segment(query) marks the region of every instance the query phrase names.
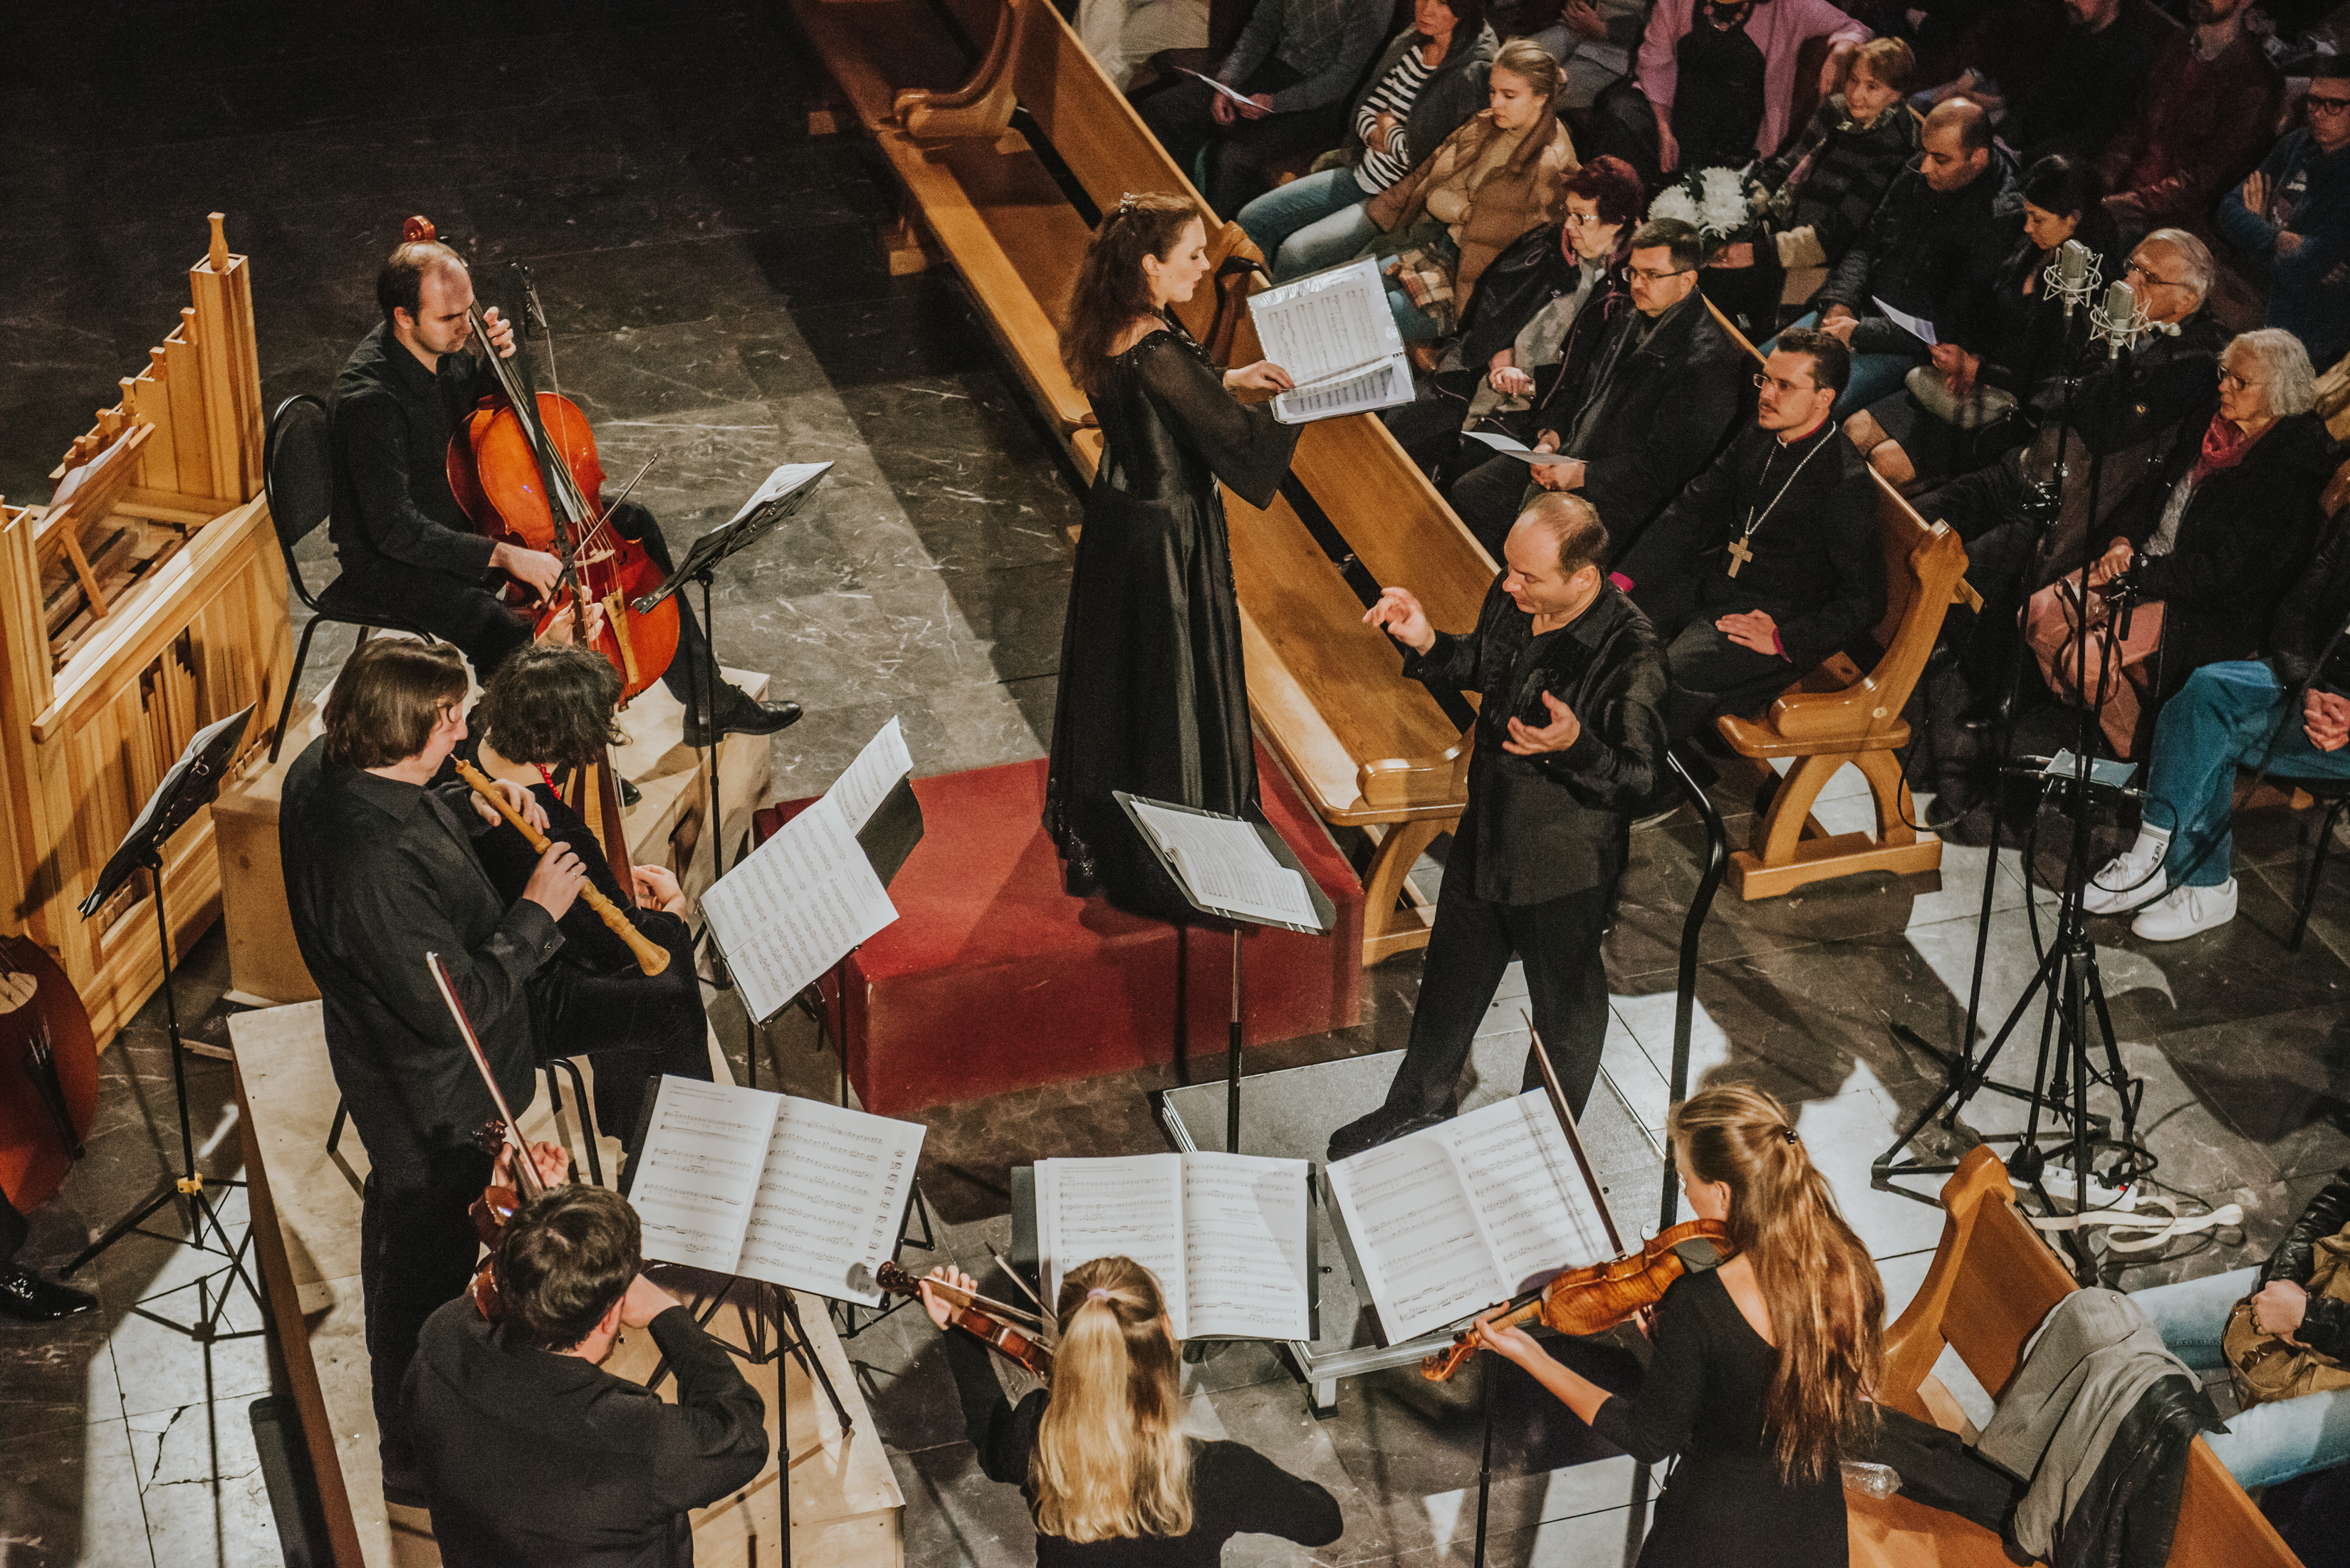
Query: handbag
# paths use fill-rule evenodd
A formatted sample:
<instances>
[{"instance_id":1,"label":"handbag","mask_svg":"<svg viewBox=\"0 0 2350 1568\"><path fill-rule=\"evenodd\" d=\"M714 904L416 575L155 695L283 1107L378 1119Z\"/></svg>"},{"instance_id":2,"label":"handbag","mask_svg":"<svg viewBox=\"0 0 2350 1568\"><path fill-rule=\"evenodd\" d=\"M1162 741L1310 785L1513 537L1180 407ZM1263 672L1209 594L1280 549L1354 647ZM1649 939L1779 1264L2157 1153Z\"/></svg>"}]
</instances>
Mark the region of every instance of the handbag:
<instances>
[{"instance_id":1,"label":"handbag","mask_svg":"<svg viewBox=\"0 0 2350 1568\"><path fill-rule=\"evenodd\" d=\"M2241 1407L2350 1386L2350 1368L2314 1350L2253 1329L2251 1297L2233 1306L2223 1334L2222 1348ZM2316 1242L2315 1263L2306 1287L2309 1296L2350 1301L2350 1226Z\"/></svg>"},{"instance_id":2,"label":"handbag","mask_svg":"<svg viewBox=\"0 0 2350 1568\"><path fill-rule=\"evenodd\" d=\"M1940 372L1929 363L1913 368L1905 378L1905 386L1911 398L1930 416L1964 431L1985 428L2008 417L2019 405L2014 394L1979 381L1966 399L1954 398Z\"/></svg>"}]
</instances>

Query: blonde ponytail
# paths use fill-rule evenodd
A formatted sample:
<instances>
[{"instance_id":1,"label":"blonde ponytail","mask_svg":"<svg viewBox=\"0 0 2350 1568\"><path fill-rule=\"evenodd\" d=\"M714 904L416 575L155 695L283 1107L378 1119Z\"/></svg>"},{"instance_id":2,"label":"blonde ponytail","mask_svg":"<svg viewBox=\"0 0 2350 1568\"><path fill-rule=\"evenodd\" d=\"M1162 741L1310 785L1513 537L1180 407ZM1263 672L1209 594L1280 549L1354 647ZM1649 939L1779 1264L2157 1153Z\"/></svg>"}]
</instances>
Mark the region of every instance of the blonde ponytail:
<instances>
[{"instance_id":1,"label":"blonde ponytail","mask_svg":"<svg viewBox=\"0 0 2350 1568\"><path fill-rule=\"evenodd\" d=\"M1188 1443L1181 1432L1182 1404L1177 1350L1166 1329L1163 1296L1150 1272L1127 1257L1108 1257L1084 1263L1064 1277L1056 1305L1062 1332L1055 1346L1053 1386L1029 1466L1037 1531L1073 1542L1187 1534L1192 1524Z\"/></svg>"}]
</instances>

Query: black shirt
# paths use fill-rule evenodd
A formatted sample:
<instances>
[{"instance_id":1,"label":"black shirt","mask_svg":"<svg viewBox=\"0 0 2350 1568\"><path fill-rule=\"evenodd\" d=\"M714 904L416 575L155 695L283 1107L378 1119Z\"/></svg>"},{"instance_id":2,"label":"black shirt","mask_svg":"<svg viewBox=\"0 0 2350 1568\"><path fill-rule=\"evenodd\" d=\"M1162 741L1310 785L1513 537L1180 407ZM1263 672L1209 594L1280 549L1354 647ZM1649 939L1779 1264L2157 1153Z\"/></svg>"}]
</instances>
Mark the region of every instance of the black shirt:
<instances>
[{"instance_id":1,"label":"black shirt","mask_svg":"<svg viewBox=\"0 0 2350 1568\"><path fill-rule=\"evenodd\" d=\"M281 851L291 921L301 953L322 993L326 1043L336 1077L380 1180L393 1186L423 1177L422 1162L432 1152L464 1147L495 1107L423 960L437 950L510 1104L518 1109L531 1099L536 1062L529 983L563 943L555 922L536 901L506 902L494 888L472 844L488 826L470 807L470 790L437 791L325 763L323 737L303 751L286 774L280 814Z\"/></svg>"},{"instance_id":2,"label":"black shirt","mask_svg":"<svg viewBox=\"0 0 2350 1568\"><path fill-rule=\"evenodd\" d=\"M467 1295L442 1305L426 1323L403 1386L402 1400L419 1454L442 1560L450 1568L667 1568L693 1561L688 1510L707 1505L749 1484L764 1468L769 1450L763 1399L736 1369L728 1350L703 1332L682 1305L663 1311L649 1330L679 1381L676 1405L580 1358L517 1344L480 1317Z\"/></svg>"},{"instance_id":3,"label":"black shirt","mask_svg":"<svg viewBox=\"0 0 2350 1568\"><path fill-rule=\"evenodd\" d=\"M1564 627L1536 637L1532 619L1503 590L1506 573L1489 588L1474 631L1465 636L1439 632L1426 655L1407 652L1404 673L1434 688L1479 691L1482 700L1471 763L1467 807L1455 835L1454 855L1468 854L1474 894L1486 902L1525 906L1615 884L1627 856L1628 812L1649 797L1661 779L1665 747L1661 706L1668 682L1664 659L1647 619L1622 592L1605 585L1591 607ZM1547 690L1575 713L1583 730L1567 750L1528 757L1504 752L1509 717L1543 728L1554 722L1541 694Z\"/></svg>"},{"instance_id":4,"label":"black shirt","mask_svg":"<svg viewBox=\"0 0 2350 1568\"><path fill-rule=\"evenodd\" d=\"M328 402L336 482L329 531L343 573L364 576L369 567L387 559L469 582L487 572L495 542L473 531L450 489L446 473L446 448L489 379L486 369L469 353L442 356L436 372L428 371L383 324L360 339L338 376Z\"/></svg>"}]
</instances>

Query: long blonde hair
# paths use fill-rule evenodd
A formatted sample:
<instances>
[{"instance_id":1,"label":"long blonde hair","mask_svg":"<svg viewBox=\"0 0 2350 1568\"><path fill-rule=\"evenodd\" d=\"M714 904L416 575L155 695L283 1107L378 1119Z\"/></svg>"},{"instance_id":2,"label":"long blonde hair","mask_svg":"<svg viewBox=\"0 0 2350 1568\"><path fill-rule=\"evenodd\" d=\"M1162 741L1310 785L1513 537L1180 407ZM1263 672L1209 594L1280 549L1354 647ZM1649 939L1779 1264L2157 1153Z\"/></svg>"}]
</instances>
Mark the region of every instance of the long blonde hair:
<instances>
[{"instance_id":1,"label":"long blonde hair","mask_svg":"<svg viewBox=\"0 0 2350 1568\"><path fill-rule=\"evenodd\" d=\"M1842 1216L1826 1180L1814 1166L1784 1108L1771 1095L1748 1085L1731 1085L1700 1091L1674 1110L1670 1131L1682 1167L1700 1181L1728 1183L1731 1195L1725 1222L1729 1239L1750 1262L1763 1297L1778 1349L1778 1365L1766 1402L1765 1428L1783 1475L1791 1480L1817 1479L1835 1461L1840 1443L1858 1434L1875 1412L1866 1397L1878 1379L1882 1363L1883 1283L1866 1248Z\"/></svg>"},{"instance_id":2,"label":"long blonde hair","mask_svg":"<svg viewBox=\"0 0 2350 1568\"><path fill-rule=\"evenodd\" d=\"M1074 1542L1187 1534L1192 1526L1189 1445L1180 1429L1183 1409L1177 1350L1166 1328L1164 1300L1150 1271L1121 1255L1085 1262L1065 1276L1056 1303L1061 1333L1055 1347L1053 1387L1032 1455L1029 1476L1038 1532Z\"/></svg>"}]
</instances>

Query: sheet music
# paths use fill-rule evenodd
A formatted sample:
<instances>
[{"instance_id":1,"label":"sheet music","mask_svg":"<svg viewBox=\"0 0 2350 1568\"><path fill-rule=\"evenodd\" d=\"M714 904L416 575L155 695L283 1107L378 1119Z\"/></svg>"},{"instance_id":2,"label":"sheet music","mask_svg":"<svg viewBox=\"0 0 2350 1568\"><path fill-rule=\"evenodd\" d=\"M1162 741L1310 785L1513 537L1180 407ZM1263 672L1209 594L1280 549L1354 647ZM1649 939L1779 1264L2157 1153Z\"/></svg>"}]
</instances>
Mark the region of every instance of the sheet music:
<instances>
[{"instance_id":1,"label":"sheet music","mask_svg":"<svg viewBox=\"0 0 2350 1568\"><path fill-rule=\"evenodd\" d=\"M837 803L852 835L862 828L899 779L910 774L912 764L899 717L893 715L827 790L825 797Z\"/></svg>"},{"instance_id":2,"label":"sheet music","mask_svg":"<svg viewBox=\"0 0 2350 1568\"><path fill-rule=\"evenodd\" d=\"M880 1304L874 1272L896 1252L898 1234L926 1128L920 1126L795 1096L783 1096L757 1180L756 1194L733 1272L837 1299Z\"/></svg>"},{"instance_id":3,"label":"sheet music","mask_svg":"<svg viewBox=\"0 0 2350 1568\"><path fill-rule=\"evenodd\" d=\"M1288 371L1297 388L1274 399L1275 418L1285 423L1299 423L1408 402L1412 397L1409 361L1390 309L1378 264L1365 258L1262 291L1250 297L1249 307L1266 357Z\"/></svg>"},{"instance_id":4,"label":"sheet music","mask_svg":"<svg viewBox=\"0 0 2350 1568\"><path fill-rule=\"evenodd\" d=\"M832 465L830 462L809 463L786 463L776 468L729 521L729 526L825 473Z\"/></svg>"},{"instance_id":5,"label":"sheet music","mask_svg":"<svg viewBox=\"0 0 2350 1568\"><path fill-rule=\"evenodd\" d=\"M1211 909L1318 930L1321 921L1302 876L1275 858L1253 826L1244 822L1173 810L1146 800L1133 803L1138 816L1177 865L1193 894Z\"/></svg>"},{"instance_id":6,"label":"sheet music","mask_svg":"<svg viewBox=\"0 0 2350 1568\"><path fill-rule=\"evenodd\" d=\"M1538 1090L1479 1109L1430 1131L1452 1154L1461 1186L1467 1193L1507 1297L1515 1295L1565 1268L1599 1262L1615 1255L1603 1222L1545 1093Z\"/></svg>"},{"instance_id":7,"label":"sheet music","mask_svg":"<svg viewBox=\"0 0 2350 1568\"><path fill-rule=\"evenodd\" d=\"M1378 410L1413 400L1408 359L1399 355L1358 376L1302 387L1278 395L1274 400L1275 419L1284 424L1297 424Z\"/></svg>"},{"instance_id":8,"label":"sheet music","mask_svg":"<svg viewBox=\"0 0 2350 1568\"><path fill-rule=\"evenodd\" d=\"M1938 340L1931 322L1922 317L1910 315L1889 306L1879 297L1871 296L1872 303L1890 320L1929 346L1935 345Z\"/></svg>"},{"instance_id":9,"label":"sheet music","mask_svg":"<svg viewBox=\"0 0 2350 1568\"><path fill-rule=\"evenodd\" d=\"M778 1096L765 1092L662 1076L645 1142L630 1180L630 1199L641 1220L645 1257L727 1273L734 1273L760 1175L774 1134Z\"/></svg>"},{"instance_id":10,"label":"sheet music","mask_svg":"<svg viewBox=\"0 0 2350 1568\"><path fill-rule=\"evenodd\" d=\"M1445 1145L1423 1134L1388 1143L1329 1167L1327 1174L1388 1345L1398 1344L1489 1306L1507 1295Z\"/></svg>"},{"instance_id":11,"label":"sheet music","mask_svg":"<svg viewBox=\"0 0 2350 1568\"><path fill-rule=\"evenodd\" d=\"M1244 104L1252 108L1259 107L1250 96L1243 93L1216 78L1190 68L1178 67L1179 73L1191 76L1207 84L1216 92L1238 105Z\"/></svg>"},{"instance_id":12,"label":"sheet music","mask_svg":"<svg viewBox=\"0 0 2350 1568\"><path fill-rule=\"evenodd\" d=\"M1150 1269L1160 1283L1177 1339L1188 1337L1181 1157L1166 1154L1113 1158L1044 1159L1035 1166L1045 1300L1056 1302L1063 1275L1076 1266L1103 1256L1124 1255Z\"/></svg>"},{"instance_id":13,"label":"sheet music","mask_svg":"<svg viewBox=\"0 0 2350 1568\"><path fill-rule=\"evenodd\" d=\"M1199 1151L1182 1157L1182 1200L1189 1323L1193 1333L1216 1337L1311 1338L1311 1297L1308 1272L1306 1161Z\"/></svg>"},{"instance_id":14,"label":"sheet music","mask_svg":"<svg viewBox=\"0 0 2350 1568\"><path fill-rule=\"evenodd\" d=\"M754 1021L772 1017L846 953L897 918L897 911L835 800L828 795L805 810L702 894L702 906Z\"/></svg>"}]
</instances>

